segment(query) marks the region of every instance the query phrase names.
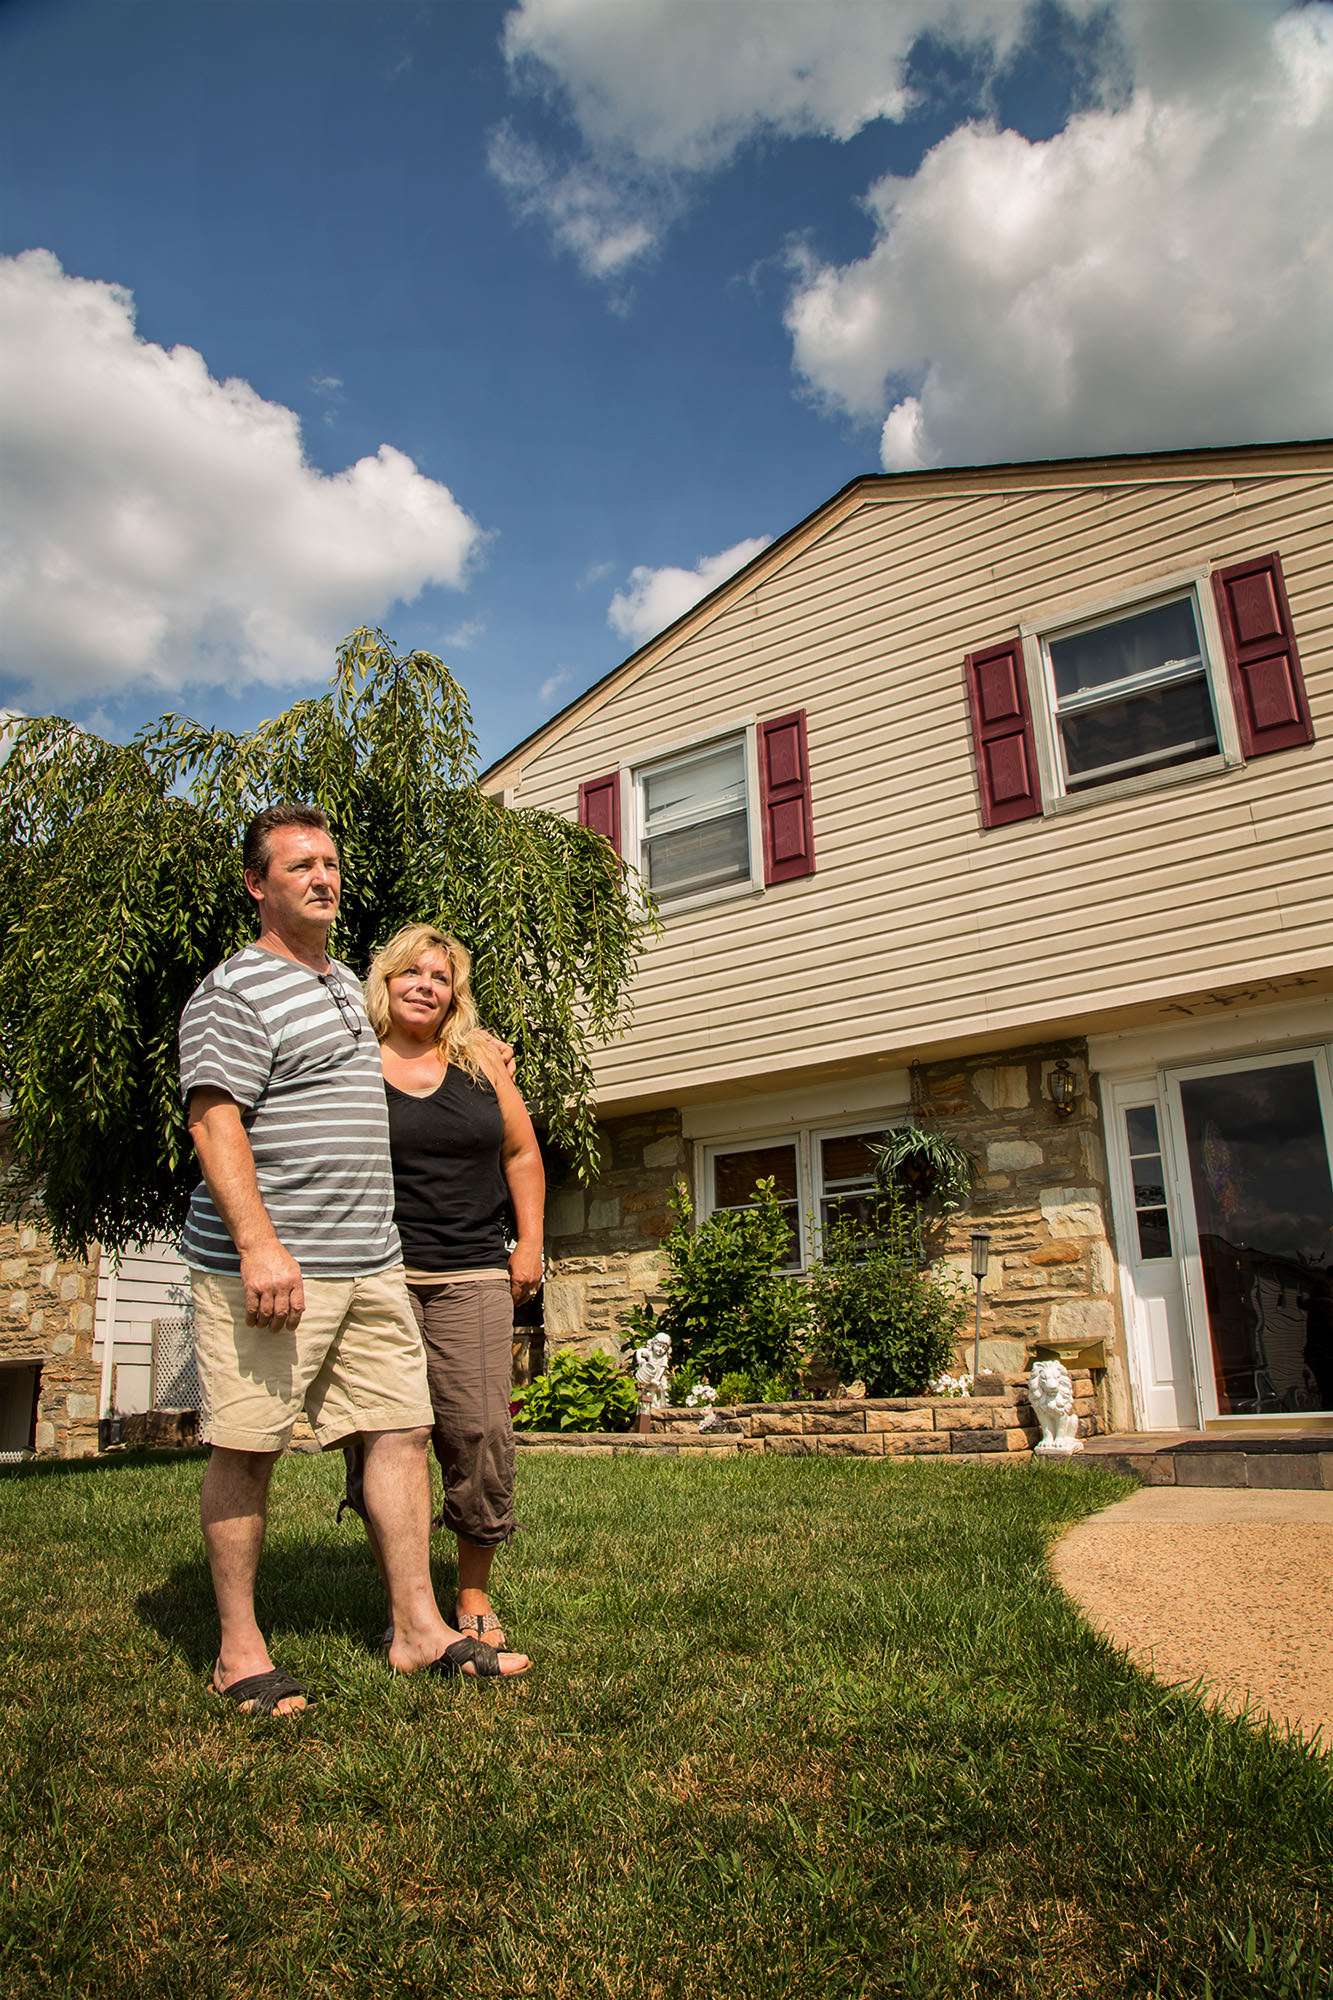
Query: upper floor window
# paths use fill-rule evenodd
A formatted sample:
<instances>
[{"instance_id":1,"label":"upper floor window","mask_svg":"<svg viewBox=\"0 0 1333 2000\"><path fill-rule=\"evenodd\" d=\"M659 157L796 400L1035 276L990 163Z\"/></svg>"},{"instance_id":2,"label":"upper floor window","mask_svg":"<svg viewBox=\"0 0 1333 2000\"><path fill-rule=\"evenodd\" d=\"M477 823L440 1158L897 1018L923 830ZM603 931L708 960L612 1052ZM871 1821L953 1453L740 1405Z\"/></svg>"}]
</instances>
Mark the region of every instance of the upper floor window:
<instances>
[{"instance_id":1,"label":"upper floor window","mask_svg":"<svg viewBox=\"0 0 1333 2000\"><path fill-rule=\"evenodd\" d=\"M1257 757L1309 745L1314 733L1280 556L1274 551L1211 570L1162 578L1151 591L1025 620L1018 632L967 653L965 675L981 823L988 830L1180 781L1212 777Z\"/></svg>"},{"instance_id":2,"label":"upper floor window","mask_svg":"<svg viewBox=\"0 0 1333 2000\"><path fill-rule=\"evenodd\" d=\"M642 875L660 902L752 880L752 868L747 743L744 732L637 770Z\"/></svg>"},{"instance_id":3,"label":"upper floor window","mask_svg":"<svg viewBox=\"0 0 1333 2000\"><path fill-rule=\"evenodd\" d=\"M1041 636L1052 718L1064 789L1073 791L1216 756L1221 749L1213 691L1194 593L1190 590L1150 605Z\"/></svg>"}]
</instances>

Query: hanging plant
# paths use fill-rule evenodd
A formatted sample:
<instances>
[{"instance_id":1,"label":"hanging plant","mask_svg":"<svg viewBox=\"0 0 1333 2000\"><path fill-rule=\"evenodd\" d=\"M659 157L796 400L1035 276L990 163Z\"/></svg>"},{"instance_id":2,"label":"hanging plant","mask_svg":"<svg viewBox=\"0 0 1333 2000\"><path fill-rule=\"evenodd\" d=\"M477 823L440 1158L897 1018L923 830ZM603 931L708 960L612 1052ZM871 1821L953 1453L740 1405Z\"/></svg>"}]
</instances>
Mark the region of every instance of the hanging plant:
<instances>
[{"instance_id":1,"label":"hanging plant","mask_svg":"<svg viewBox=\"0 0 1333 2000\"><path fill-rule=\"evenodd\" d=\"M874 1149L876 1178L882 1188L894 1188L921 1209L933 1204L942 1217L966 1207L970 1199L975 1171L973 1159L962 1146L929 1127L907 1123L891 1131L883 1145Z\"/></svg>"}]
</instances>

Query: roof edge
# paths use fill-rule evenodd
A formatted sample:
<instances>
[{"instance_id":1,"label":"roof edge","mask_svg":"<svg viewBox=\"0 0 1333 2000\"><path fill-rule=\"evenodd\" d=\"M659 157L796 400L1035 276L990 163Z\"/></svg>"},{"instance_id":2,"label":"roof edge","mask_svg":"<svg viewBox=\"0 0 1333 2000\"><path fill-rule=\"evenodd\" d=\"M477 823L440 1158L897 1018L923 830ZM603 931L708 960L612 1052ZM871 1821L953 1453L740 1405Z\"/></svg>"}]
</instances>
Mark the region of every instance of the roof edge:
<instances>
[{"instance_id":1,"label":"roof edge","mask_svg":"<svg viewBox=\"0 0 1333 2000\"><path fill-rule=\"evenodd\" d=\"M855 476L662 629L577 694L480 772L477 783L482 784L601 690L759 568L771 563L789 543L809 530L821 517L841 506L858 490L883 491L911 484L927 489L977 477L1086 469L1181 462L1202 463L1251 454L1333 451L1333 437L1205 446L1164 448L1147 452L1085 454L1076 457L1013 461L993 461L963 466L919 468L893 473L862 473Z\"/></svg>"}]
</instances>

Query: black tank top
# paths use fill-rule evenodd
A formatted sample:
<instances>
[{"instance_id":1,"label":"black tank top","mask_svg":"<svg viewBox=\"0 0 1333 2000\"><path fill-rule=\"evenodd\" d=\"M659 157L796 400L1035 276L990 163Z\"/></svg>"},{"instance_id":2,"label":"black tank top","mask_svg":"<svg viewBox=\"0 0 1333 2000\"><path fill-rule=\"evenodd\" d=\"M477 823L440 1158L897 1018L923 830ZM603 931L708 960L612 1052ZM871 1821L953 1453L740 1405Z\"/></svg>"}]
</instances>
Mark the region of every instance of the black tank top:
<instances>
[{"instance_id":1,"label":"black tank top","mask_svg":"<svg viewBox=\"0 0 1333 2000\"><path fill-rule=\"evenodd\" d=\"M436 1092L421 1098L386 1083L396 1216L407 1267L428 1272L507 1268L505 1226L509 1194L501 1167L502 1116L493 1086L451 1064Z\"/></svg>"}]
</instances>

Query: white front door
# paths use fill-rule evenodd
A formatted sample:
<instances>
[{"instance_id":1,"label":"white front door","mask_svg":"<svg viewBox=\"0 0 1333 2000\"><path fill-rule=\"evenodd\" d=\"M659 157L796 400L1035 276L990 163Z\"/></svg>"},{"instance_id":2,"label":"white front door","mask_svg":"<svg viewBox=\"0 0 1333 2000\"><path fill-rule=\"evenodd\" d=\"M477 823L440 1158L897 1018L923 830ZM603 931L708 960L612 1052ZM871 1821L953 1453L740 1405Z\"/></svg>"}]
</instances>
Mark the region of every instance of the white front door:
<instances>
[{"instance_id":1,"label":"white front door","mask_svg":"<svg viewBox=\"0 0 1333 2000\"><path fill-rule=\"evenodd\" d=\"M1135 1407L1139 1423L1146 1430L1193 1429L1201 1423L1180 1258L1180 1204L1172 1178L1163 1107L1156 1078L1110 1085L1105 1094L1117 1239L1121 1249L1123 1294Z\"/></svg>"},{"instance_id":2,"label":"white front door","mask_svg":"<svg viewBox=\"0 0 1333 2000\"><path fill-rule=\"evenodd\" d=\"M1333 1092L1327 1049L1318 1047L1177 1068L1166 1073L1171 1153L1178 1186L1184 1272L1196 1377L1203 1418L1296 1415L1333 1412Z\"/></svg>"}]
</instances>

